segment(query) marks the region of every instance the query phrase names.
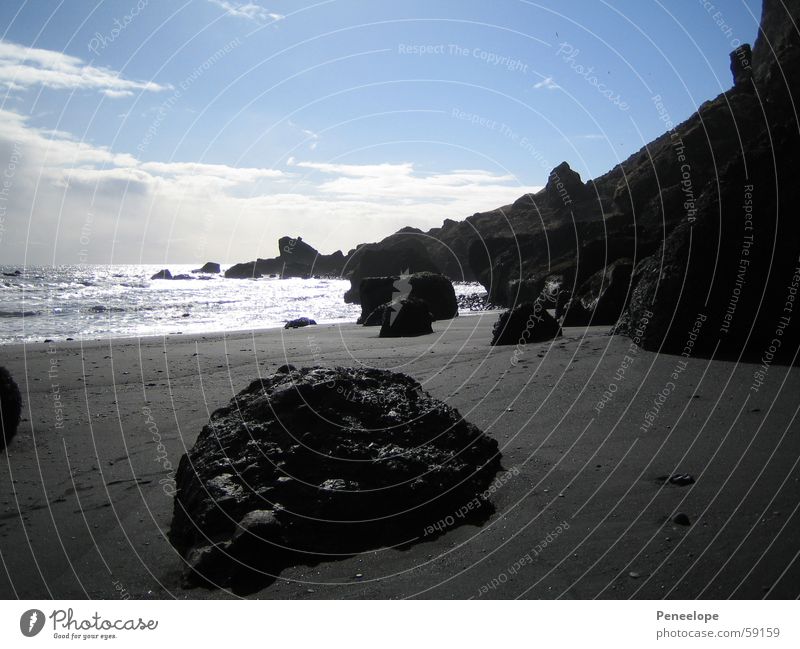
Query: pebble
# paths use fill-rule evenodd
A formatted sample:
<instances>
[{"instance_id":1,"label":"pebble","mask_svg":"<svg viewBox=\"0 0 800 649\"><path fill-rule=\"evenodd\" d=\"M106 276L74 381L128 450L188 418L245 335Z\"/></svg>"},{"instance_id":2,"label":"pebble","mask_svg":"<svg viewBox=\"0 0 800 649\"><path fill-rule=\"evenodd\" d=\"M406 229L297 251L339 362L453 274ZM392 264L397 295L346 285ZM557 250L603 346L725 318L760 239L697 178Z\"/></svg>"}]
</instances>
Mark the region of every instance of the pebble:
<instances>
[{"instance_id":1,"label":"pebble","mask_svg":"<svg viewBox=\"0 0 800 649\"><path fill-rule=\"evenodd\" d=\"M690 526L691 522L689 516L686 514L681 512L674 517L673 522L678 525L686 526Z\"/></svg>"}]
</instances>

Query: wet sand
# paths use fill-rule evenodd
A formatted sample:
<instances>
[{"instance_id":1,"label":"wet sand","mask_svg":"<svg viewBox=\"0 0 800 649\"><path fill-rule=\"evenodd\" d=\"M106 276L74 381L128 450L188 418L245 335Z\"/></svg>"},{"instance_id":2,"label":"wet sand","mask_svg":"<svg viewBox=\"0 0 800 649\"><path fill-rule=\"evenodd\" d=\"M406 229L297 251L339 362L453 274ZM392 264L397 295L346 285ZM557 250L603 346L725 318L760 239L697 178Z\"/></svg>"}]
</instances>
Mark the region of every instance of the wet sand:
<instances>
[{"instance_id":1,"label":"wet sand","mask_svg":"<svg viewBox=\"0 0 800 649\"><path fill-rule=\"evenodd\" d=\"M180 589L181 560L165 538L172 512L172 475L181 455L191 446L211 412L260 375L270 374L282 364L365 365L406 372L500 442L507 481L491 496L496 512L480 527L464 523L404 550L380 550L338 561L286 569L274 583L251 596L269 598L726 598L797 597L800 592L800 471L800 369L772 366L758 392L751 389L757 365L690 358L679 372L681 358L631 349L630 339L609 336L606 328L567 328L559 341L528 345L512 364L514 347L490 348L493 313L434 323L434 335L411 339L379 340L377 328L328 325L300 329L3 347L3 360L23 391L25 421L5 454L0 454L0 594L3 598L236 597L232 592ZM688 472L697 480L688 487L662 483L658 477ZM678 512L688 515L689 527L672 522Z\"/></svg>"}]
</instances>

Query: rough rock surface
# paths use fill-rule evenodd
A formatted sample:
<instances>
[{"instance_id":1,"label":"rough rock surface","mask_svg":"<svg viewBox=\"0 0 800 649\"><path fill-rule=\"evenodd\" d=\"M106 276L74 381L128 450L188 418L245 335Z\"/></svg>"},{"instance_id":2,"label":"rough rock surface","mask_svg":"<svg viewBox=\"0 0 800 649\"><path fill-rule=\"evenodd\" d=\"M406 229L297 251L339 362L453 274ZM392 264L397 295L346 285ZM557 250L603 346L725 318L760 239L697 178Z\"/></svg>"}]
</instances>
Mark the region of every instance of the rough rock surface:
<instances>
[{"instance_id":1,"label":"rough rock surface","mask_svg":"<svg viewBox=\"0 0 800 649\"><path fill-rule=\"evenodd\" d=\"M728 95L742 140L733 154L717 150L716 170L720 176L696 187L695 212L671 230L656 254L637 263L632 282L634 288L628 309L619 326L620 331L637 334L645 348L682 354L727 357L758 361L765 367L774 362L795 363L800 330L796 295L800 288L800 262L798 250L800 227L795 211L800 197L797 178L799 142L796 109L800 99L800 37L788 14L800 16L800 1L782 2L765 0L760 35L753 52L753 73L751 81L737 85ZM757 101L763 110L756 113L741 108Z\"/></svg>"},{"instance_id":2,"label":"rough rock surface","mask_svg":"<svg viewBox=\"0 0 800 649\"><path fill-rule=\"evenodd\" d=\"M241 590L255 590L288 565L313 563L374 548L412 543L423 535L425 528L445 518L486 490L501 465L497 442L463 419L457 411L429 396L413 378L383 370L356 368L286 368L272 376L255 382L236 396L227 407L215 411L192 448L180 461L176 477L177 489L169 539L187 561L186 584L232 586Z\"/></svg>"},{"instance_id":3,"label":"rough rock surface","mask_svg":"<svg viewBox=\"0 0 800 649\"><path fill-rule=\"evenodd\" d=\"M374 312L385 304L399 297L411 297L422 300L428 305L428 309L436 320L449 319L458 316L458 304L452 282L441 274L422 272L406 276L374 277L366 278L361 281L359 293L362 310L358 323L367 325L371 323L381 324L381 320L375 323L375 317L370 317Z\"/></svg>"},{"instance_id":4,"label":"rough rock surface","mask_svg":"<svg viewBox=\"0 0 800 649\"><path fill-rule=\"evenodd\" d=\"M626 307L630 290L630 283L634 265L630 259L624 258L615 261L596 273L583 284L565 307L562 326L608 325L615 325ZM557 317L561 314L557 312Z\"/></svg>"},{"instance_id":5,"label":"rough rock surface","mask_svg":"<svg viewBox=\"0 0 800 649\"><path fill-rule=\"evenodd\" d=\"M316 321L307 317L301 317L287 321L284 328L286 329L293 328L299 328L317 324Z\"/></svg>"},{"instance_id":6,"label":"rough rock surface","mask_svg":"<svg viewBox=\"0 0 800 649\"><path fill-rule=\"evenodd\" d=\"M524 303L501 314L495 324L493 330L492 345L514 345L551 340L561 335L561 328L558 323L547 311L542 301Z\"/></svg>"},{"instance_id":7,"label":"rough rock surface","mask_svg":"<svg viewBox=\"0 0 800 649\"><path fill-rule=\"evenodd\" d=\"M411 337L433 333L432 327L433 317L426 302L410 297L392 301L383 311L383 318L379 336L383 338L392 337Z\"/></svg>"},{"instance_id":8,"label":"rough rock surface","mask_svg":"<svg viewBox=\"0 0 800 649\"><path fill-rule=\"evenodd\" d=\"M362 244L349 253L344 271L344 276L349 276L351 287L345 294L345 302L357 304L361 302L360 293L361 281L365 278L407 275L424 272L438 273L439 269L431 259L418 230L406 228L377 244Z\"/></svg>"},{"instance_id":9,"label":"rough rock surface","mask_svg":"<svg viewBox=\"0 0 800 649\"><path fill-rule=\"evenodd\" d=\"M6 447L16 433L20 421L21 411L21 396L17 385L8 371L5 367L0 367L0 424L2 428L0 431L0 450Z\"/></svg>"}]
</instances>

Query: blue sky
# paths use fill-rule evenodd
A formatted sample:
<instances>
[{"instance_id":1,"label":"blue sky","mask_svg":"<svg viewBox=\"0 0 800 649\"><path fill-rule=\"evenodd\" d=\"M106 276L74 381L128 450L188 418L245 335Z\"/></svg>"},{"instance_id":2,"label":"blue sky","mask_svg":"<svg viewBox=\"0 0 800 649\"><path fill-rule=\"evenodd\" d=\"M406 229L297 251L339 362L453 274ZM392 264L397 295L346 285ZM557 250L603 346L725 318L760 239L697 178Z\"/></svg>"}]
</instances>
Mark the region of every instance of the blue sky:
<instances>
[{"instance_id":1,"label":"blue sky","mask_svg":"<svg viewBox=\"0 0 800 649\"><path fill-rule=\"evenodd\" d=\"M277 0L133 0L78 2L5 0L0 6L0 173L11 171L11 183L0 197L0 252L9 263L102 263L235 261L274 255L279 235L300 235L325 252L380 238L407 224L425 229L508 203L545 183L549 169L566 159L586 179L604 173L665 129L651 98L658 94L676 122L731 85L728 55L740 42L754 42L761 3L756 0L701 1L602 0L524 2L520 0L335 0L320 2Z\"/></svg>"}]
</instances>

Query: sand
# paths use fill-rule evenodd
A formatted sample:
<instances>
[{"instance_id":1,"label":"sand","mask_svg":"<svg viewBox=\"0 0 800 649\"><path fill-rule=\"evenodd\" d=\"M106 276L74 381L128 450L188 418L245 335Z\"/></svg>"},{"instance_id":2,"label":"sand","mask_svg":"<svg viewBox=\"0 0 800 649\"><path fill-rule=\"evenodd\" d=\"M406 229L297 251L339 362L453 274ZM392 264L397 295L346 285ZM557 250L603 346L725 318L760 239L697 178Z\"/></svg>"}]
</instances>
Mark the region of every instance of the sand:
<instances>
[{"instance_id":1,"label":"sand","mask_svg":"<svg viewBox=\"0 0 800 649\"><path fill-rule=\"evenodd\" d=\"M514 348L489 347L493 313L434 323L435 335L411 339L380 340L376 328L328 325L300 329L3 347L3 359L23 391L25 420L6 454L0 454L0 595L4 598L215 598L240 596L222 590L180 589L181 560L165 538L172 514L172 474L184 450L191 446L211 412L260 375L269 374L283 363L365 365L405 372L499 441L503 453L504 483L491 497L495 510L482 526L453 524L445 533L402 550L385 549L338 561L286 569L275 582L250 596L268 598L794 598L800 594L800 481L799 370L773 365L758 392L751 389L756 365L661 355L632 349L630 339L609 336L606 328L567 328L559 341L529 345L514 359ZM690 473L697 482L683 487L659 482L659 476ZM689 516L689 527L671 522L677 512Z\"/></svg>"}]
</instances>

